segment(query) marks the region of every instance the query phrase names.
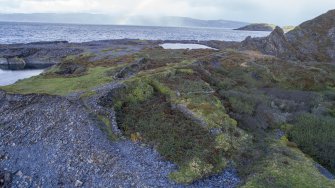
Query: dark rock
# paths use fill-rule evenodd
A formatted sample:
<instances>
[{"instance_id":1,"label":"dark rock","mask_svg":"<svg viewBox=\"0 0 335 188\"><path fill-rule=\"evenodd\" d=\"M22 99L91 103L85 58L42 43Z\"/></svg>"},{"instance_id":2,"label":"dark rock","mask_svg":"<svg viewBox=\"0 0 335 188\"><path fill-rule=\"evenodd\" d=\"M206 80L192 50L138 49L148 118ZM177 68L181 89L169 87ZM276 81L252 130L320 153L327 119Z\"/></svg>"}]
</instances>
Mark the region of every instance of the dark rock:
<instances>
[{"instance_id":1,"label":"dark rock","mask_svg":"<svg viewBox=\"0 0 335 188\"><path fill-rule=\"evenodd\" d=\"M140 58L140 59L133 63L128 66L125 67L118 72L114 77L119 79L123 79L131 76L140 71L144 69L146 64L147 64L148 60L149 59L144 58Z\"/></svg>"},{"instance_id":2,"label":"dark rock","mask_svg":"<svg viewBox=\"0 0 335 188\"><path fill-rule=\"evenodd\" d=\"M10 188L12 183L12 174L10 172L6 171L4 171L0 170L0 187L3 188Z\"/></svg>"},{"instance_id":3,"label":"dark rock","mask_svg":"<svg viewBox=\"0 0 335 188\"><path fill-rule=\"evenodd\" d=\"M248 50L256 50L260 51L265 54L271 55L279 57L286 59L296 59L295 49L293 48L287 39L285 35L283 30L279 27L276 27L270 35L266 37L259 38L255 38L247 37L241 44L241 49Z\"/></svg>"},{"instance_id":4,"label":"dark rock","mask_svg":"<svg viewBox=\"0 0 335 188\"><path fill-rule=\"evenodd\" d=\"M247 37L241 44L240 49L245 50L256 50L261 52L265 54L272 55L281 58L291 60L312 61L327 62L331 61L335 61L335 10L332 10L312 20L303 23L291 31L285 34L281 28L277 27L275 29L268 37L256 38Z\"/></svg>"},{"instance_id":5,"label":"dark rock","mask_svg":"<svg viewBox=\"0 0 335 188\"><path fill-rule=\"evenodd\" d=\"M58 44L67 44L70 42L66 41L44 41L40 42L36 42L28 43L29 44L36 44L43 45Z\"/></svg>"},{"instance_id":6,"label":"dark rock","mask_svg":"<svg viewBox=\"0 0 335 188\"><path fill-rule=\"evenodd\" d=\"M66 76L71 75L80 75L86 72L87 68L83 65L72 63L62 63L57 66L58 70L54 72L57 74Z\"/></svg>"},{"instance_id":7,"label":"dark rock","mask_svg":"<svg viewBox=\"0 0 335 188\"><path fill-rule=\"evenodd\" d=\"M0 69L8 69L8 62L6 58L0 58Z\"/></svg>"},{"instance_id":8,"label":"dark rock","mask_svg":"<svg viewBox=\"0 0 335 188\"><path fill-rule=\"evenodd\" d=\"M5 69L14 69L14 70L27 68L32 69L39 69L46 68L53 65L60 63L64 57L71 55L75 55L79 54L83 52L83 50L71 46L66 43L62 42L43 42L39 43L20 44L4 45L0 45L0 57L7 58L9 63L10 60L21 59L25 61L25 66L10 66Z\"/></svg>"},{"instance_id":9,"label":"dark rock","mask_svg":"<svg viewBox=\"0 0 335 188\"><path fill-rule=\"evenodd\" d=\"M25 68L26 64L26 61L25 63L24 59L16 57L14 58L12 58L8 59L8 69L13 70L20 70Z\"/></svg>"},{"instance_id":10,"label":"dark rock","mask_svg":"<svg viewBox=\"0 0 335 188\"><path fill-rule=\"evenodd\" d=\"M323 62L328 61L335 61L335 10L332 10L314 19L305 22L300 25L293 30L287 33L286 36L292 46L294 46L299 54L299 59L306 61L310 60L321 61Z\"/></svg>"}]
</instances>

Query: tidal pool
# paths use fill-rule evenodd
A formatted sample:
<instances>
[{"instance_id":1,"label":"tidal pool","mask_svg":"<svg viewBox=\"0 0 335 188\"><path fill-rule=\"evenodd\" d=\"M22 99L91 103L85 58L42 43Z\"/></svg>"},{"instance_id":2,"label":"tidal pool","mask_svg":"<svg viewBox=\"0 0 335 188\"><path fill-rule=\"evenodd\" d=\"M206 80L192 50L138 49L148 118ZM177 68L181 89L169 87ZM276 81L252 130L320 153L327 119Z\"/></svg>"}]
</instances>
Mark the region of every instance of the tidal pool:
<instances>
[{"instance_id":1,"label":"tidal pool","mask_svg":"<svg viewBox=\"0 0 335 188\"><path fill-rule=\"evenodd\" d=\"M211 49L216 50L218 49L212 48L208 46L197 44L191 44L175 43L166 43L159 45L165 49Z\"/></svg>"},{"instance_id":2,"label":"tidal pool","mask_svg":"<svg viewBox=\"0 0 335 188\"><path fill-rule=\"evenodd\" d=\"M4 86L14 84L16 81L34 76L41 74L44 70L43 69L31 70L14 70L16 71L10 70L4 70L0 69L0 86Z\"/></svg>"}]
</instances>

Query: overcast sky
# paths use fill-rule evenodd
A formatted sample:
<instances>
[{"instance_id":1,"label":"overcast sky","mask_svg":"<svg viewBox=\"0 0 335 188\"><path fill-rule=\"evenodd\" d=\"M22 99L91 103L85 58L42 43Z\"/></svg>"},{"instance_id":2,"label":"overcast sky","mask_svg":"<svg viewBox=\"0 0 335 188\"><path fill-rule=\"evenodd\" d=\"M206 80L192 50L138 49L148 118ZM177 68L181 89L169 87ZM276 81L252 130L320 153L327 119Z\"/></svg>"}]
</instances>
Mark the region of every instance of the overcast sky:
<instances>
[{"instance_id":1,"label":"overcast sky","mask_svg":"<svg viewBox=\"0 0 335 188\"><path fill-rule=\"evenodd\" d=\"M247 0L0 0L0 13L44 13L48 12L59 13L99 13L110 14L120 16L126 19L131 16L137 15L162 16L182 16L203 19L221 19L242 21L251 22L262 22L273 23L279 25L295 25L319 15L331 9L335 9L335 0Z\"/></svg>"}]
</instances>

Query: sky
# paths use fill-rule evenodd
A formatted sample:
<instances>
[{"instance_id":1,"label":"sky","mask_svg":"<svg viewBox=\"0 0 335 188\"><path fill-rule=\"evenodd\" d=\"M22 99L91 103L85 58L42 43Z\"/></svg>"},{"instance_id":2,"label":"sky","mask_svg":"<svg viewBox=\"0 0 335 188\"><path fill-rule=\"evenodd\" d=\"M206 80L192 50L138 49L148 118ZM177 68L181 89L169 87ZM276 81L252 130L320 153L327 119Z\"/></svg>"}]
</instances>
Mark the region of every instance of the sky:
<instances>
[{"instance_id":1,"label":"sky","mask_svg":"<svg viewBox=\"0 0 335 188\"><path fill-rule=\"evenodd\" d=\"M279 25L297 25L302 22L313 18L331 9L335 9L335 0L246 0L0 0L0 13L94 13L115 15L124 19L137 15L157 17L162 16L177 16L190 17L200 19L218 19L242 21L253 23L271 23Z\"/></svg>"}]
</instances>

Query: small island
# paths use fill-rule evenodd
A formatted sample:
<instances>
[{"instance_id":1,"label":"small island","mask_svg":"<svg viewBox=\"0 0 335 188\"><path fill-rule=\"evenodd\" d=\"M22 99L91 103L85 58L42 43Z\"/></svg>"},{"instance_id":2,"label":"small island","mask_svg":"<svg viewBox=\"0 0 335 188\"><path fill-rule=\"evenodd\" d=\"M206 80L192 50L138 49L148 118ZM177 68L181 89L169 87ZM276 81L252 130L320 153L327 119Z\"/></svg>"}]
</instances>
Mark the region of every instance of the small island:
<instances>
[{"instance_id":1,"label":"small island","mask_svg":"<svg viewBox=\"0 0 335 188\"><path fill-rule=\"evenodd\" d=\"M276 26L272 24L262 23L253 23L255 24L250 24L246 26L238 28L239 29L234 29L237 30L252 31L272 31L274 30Z\"/></svg>"},{"instance_id":2,"label":"small island","mask_svg":"<svg viewBox=\"0 0 335 188\"><path fill-rule=\"evenodd\" d=\"M275 30L276 26L277 25L272 24L262 23L253 23L255 24L250 24L246 26L238 28L239 29L234 29L236 30L249 31L271 31ZM294 29L296 27L294 26L288 25L290 26L283 26L282 29L283 29L285 33L290 31Z\"/></svg>"}]
</instances>

